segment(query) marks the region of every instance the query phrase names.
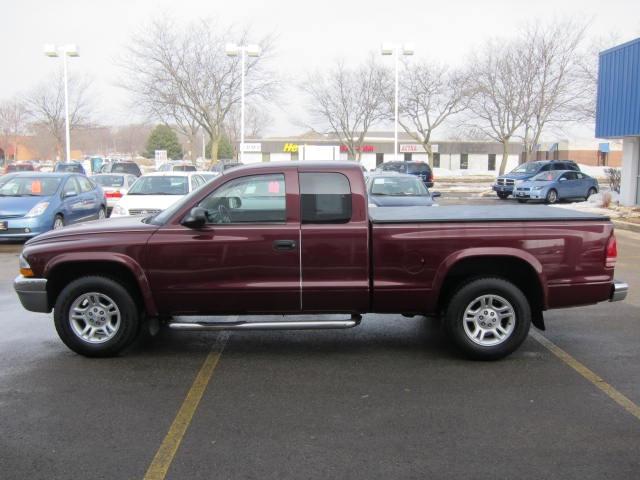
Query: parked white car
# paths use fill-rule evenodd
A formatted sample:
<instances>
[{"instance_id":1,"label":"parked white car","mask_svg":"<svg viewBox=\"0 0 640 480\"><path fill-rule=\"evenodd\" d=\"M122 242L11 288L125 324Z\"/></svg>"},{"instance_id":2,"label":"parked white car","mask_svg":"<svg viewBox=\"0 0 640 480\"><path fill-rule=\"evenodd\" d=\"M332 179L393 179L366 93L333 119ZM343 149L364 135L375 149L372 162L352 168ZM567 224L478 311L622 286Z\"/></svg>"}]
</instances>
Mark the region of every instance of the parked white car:
<instances>
[{"instance_id":1,"label":"parked white car","mask_svg":"<svg viewBox=\"0 0 640 480\"><path fill-rule=\"evenodd\" d=\"M107 214L110 215L114 207L127 192L129 189L137 179L136 175L117 173L109 173L107 174L98 174L91 177L97 184L101 186L104 192L107 203Z\"/></svg>"},{"instance_id":2,"label":"parked white car","mask_svg":"<svg viewBox=\"0 0 640 480\"><path fill-rule=\"evenodd\" d=\"M131 215L140 215L155 214L165 209L185 195L208 182L199 174L191 172L156 172L139 177L129 190L114 207L111 217L115 217Z\"/></svg>"}]
</instances>

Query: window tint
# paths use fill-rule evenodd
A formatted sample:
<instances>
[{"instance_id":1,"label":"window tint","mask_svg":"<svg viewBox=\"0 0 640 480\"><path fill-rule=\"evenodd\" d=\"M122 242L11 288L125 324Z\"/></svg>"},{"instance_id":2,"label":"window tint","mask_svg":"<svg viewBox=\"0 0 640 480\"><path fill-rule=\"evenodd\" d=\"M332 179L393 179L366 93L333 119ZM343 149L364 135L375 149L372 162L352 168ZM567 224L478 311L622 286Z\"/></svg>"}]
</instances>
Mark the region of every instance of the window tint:
<instances>
[{"instance_id":1,"label":"window tint","mask_svg":"<svg viewBox=\"0 0 640 480\"><path fill-rule=\"evenodd\" d=\"M284 223L286 219L286 199L284 175L280 174L257 175L238 178L225 183L202 201L199 205L207 210L208 223L214 224L235 223Z\"/></svg>"},{"instance_id":2,"label":"window tint","mask_svg":"<svg viewBox=\"0 0 640 480\"><path fill-rule=\"evenodd\" d=\"M425 175L429 173L429 168L427 164L411 163L409 164L408 165L408 173L411 174L425 174Z\"/></svg>"},{"instance_id":3,"label":"window tint","mask_svg":"<svg viewBox=\"0 0 640 480\"><path fill-rule=\"evenodd\" d=\"M103 174L98 176L93 177L96 182L103 187L122 187L124 184L124 177L120 175L111 175Z\"/></svg>"},{"instance_id":4,"label":"window tint","mask_svg":"<svg viewBox=\"0 0 640 480\"><path fill-rule=\"evenodd\" d=\"M565 169L565 165L561 162L554 162L552 165L552 169L555 170L563 170Z\"/></svg>"},{"instance_id":5,"label":"window tint","mask_svg":"<svg viewBox=\"0 0 640 480\"><path fill-rule=\"evenodd\" d=\"M301 223L345 223L350 221L352 213L352 205L350 185L347 177L339 173L300 173L301 215Z\"/></svg>"},{"instance_id":6,"label":"window tint","mask_svg":"<svg viewBox=\"0 0 640 480\"><path fill-rule=\"evenodd\" d=\"M543 165L540 169L540 172L546 172L551 170L551 164L545 164L547 165Z\"/></svg>"},{"instance_id":7,"label":"window tint","mask_svg":"<svg viewBox=\"0 0 640 480\"><path fill-rule=\"evenodd\" d=\"M575 176L576 174L577 179L581 179L581 180L586 178L586 176L584 174L577 172L576 172Z\"/></svg>"},{"instance_id":8,"label":"window tint","mask_svg":"<svg viewBox=\"0 0 640 480\"><path fill-rule=\"evenodd\" d=\"M114 173L125 173L137 175L140 174L140 170L137 164L133 163L118 163L112 165L111 172Z\"/></svg>"},{"instance_id":9,"label":"window tint","mask_svg":"<svg viewBox=\"0 0 640 480\"><path fill-rule=\"evenodd\" d=\"M83 193L89 192L93 190L93 186L92 185L86 177L75 177L78 182L80 187L80 191Z\"/></svg>"},{"instance_id":10,"label":"window tint","mask_svg":"<svg viewBox=\"0 0 640 480\"><path fill-rule=\"evenodd\" d=\"M567 162L567 169L577 171L579 171L579 169L578 165L573 162Z\"/></svg>"},{"instance_id":11,"label":"window tint","mask_svg":"<svg viewBox=\"0 0 640 480\"><path fill-rule=\"evenodd\" d=\"M384 171L392 171L406 173L406 165L400 163L396 163L388 162L389 163L384 163L380 165L379 170Z\"/></svg>"}]
</instances>

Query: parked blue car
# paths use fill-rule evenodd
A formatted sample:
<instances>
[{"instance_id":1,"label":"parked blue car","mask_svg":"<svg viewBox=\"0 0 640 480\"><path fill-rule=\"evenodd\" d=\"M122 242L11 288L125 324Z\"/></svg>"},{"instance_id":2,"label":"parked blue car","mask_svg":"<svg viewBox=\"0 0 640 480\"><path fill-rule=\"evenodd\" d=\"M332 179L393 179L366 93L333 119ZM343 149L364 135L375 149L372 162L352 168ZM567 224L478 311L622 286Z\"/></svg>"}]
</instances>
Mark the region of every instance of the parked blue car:
<instances>
[{"instance_id":1,"label":"parked blue car","mask_svg":"<svg viewBox=\"0 0 640 480\"><path fill-rule=\"evenodd\" d=\"M496 182L492 187L500 199L505 199L510 195L514 193L514 189L522 182L528 180L541 173L550 171L567 170L580 171L579 167L575 162L568 160L545 160L543 161L535 161L523 163L510 172L497 178Z\"/></svg>"},{"instance_id":2,"label":"parked blue car","mask_svg":"<svg viewBox=\"0 0 640 480\"><path fill-rule=\"evenodd\" d=\"M21 240L30 238L47 231L83 221L106 218L106 201L102 189L85 176L71 173L48 173L24 172L16 174L0 185L0 239L10 239Z\"/></svg>"},{"instance_id":3,"label":"parked blue car","mask_svg":"<svg viewBox=\"0 0 640 480\"><path fill-rule=\"evenodd\" d=\"M563 171L552 171L540 173L531 179L520 184L516 187L514 196L522 203L532 200L543 201L549 204L553 204L562 199L578 199L585 200L590 196L598 192L599 188L597 180L581 172L571 170Z\"/></svg>"}]
</instances>

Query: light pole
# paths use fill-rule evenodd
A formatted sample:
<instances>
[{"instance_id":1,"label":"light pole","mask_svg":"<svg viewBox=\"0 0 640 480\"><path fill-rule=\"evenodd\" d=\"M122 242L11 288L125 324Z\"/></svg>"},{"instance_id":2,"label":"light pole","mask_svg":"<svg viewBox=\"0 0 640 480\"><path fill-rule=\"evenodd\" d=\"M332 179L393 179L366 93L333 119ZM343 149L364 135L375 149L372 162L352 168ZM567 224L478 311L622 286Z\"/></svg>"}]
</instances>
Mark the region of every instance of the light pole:
<instances>
[{"instance_id":1,"label":"light pole","mask_svg":"<svg viewBox=\"0 0 640 480\"><path fill-rule=\"evenodd\" d=\"M394 153L393 158L397 161L398 149L398 114L399 92L399 71L398 67L400 54L409 56L414 54L414 46L410 43L401 44L383 43L381 47L381 55L394 55L395 85L394 114Z\"/></svg>"},{"instance_id":2,"label":"light pole","mask_svg":"<svg viewBox=\"0 0 640 480\"><path fill-rule=\"evenodd\" d=\"M74 44L69 44L57 47L52 44L46 44L44 47L44 52L47 57L57 57L62 54L63 61L64 83L65 112L66 142L66 161L70 162L71 158L70 135L69 103L68 98L68 82L67 61L67 57L79 57L78 47Z\"/></svg>"},{"instance_id":3,"label":"light pole","mask_svg":"<svg viewBox=\"0 0 640 480\"><path fill-rule=\"evenodd\" d=\"M225 47L225 51L228 56L234 57L240 55L241 59L241 118L240 151L240 162L243 162L245 131L245 61L246 56L257 57L261 55L261 49L259 45L252 44L239 46L233 43L228 43Z\"/></svg>"}]
</instances>

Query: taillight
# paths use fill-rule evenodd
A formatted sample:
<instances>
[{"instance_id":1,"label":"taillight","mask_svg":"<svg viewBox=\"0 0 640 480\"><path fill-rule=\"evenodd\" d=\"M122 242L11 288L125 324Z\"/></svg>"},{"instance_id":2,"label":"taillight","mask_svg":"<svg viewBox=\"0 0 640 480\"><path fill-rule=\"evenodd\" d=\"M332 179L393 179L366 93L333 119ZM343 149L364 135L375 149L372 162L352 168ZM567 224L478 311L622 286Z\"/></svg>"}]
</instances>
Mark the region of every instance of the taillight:
<instances>
[{"instance_id":1,"label":"taillight","mask_svg":"<svg viewBox=\"0 0 640 480\"><path fill-rule=\"evenodd\" d=\"M617 252L617 244L616 240L615 235L612 234L608 241L606 251L606 261L605 263L606 267L613 268L616 263L618 253Z\"/></svg>"},{"instance_id":2,"label":"taillight","mask_svg":"<svg viewBox=\"0 0 640 480\"><path fill-rule=\"evenodd\" d=\"M112 192L105 192L105 197L108 198L120 198L123 196L121 192L119 191L116 191Z\"/></svg>"}]
</instances>

